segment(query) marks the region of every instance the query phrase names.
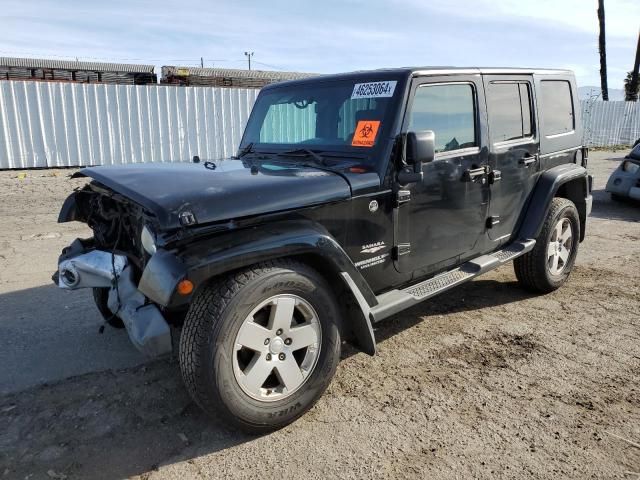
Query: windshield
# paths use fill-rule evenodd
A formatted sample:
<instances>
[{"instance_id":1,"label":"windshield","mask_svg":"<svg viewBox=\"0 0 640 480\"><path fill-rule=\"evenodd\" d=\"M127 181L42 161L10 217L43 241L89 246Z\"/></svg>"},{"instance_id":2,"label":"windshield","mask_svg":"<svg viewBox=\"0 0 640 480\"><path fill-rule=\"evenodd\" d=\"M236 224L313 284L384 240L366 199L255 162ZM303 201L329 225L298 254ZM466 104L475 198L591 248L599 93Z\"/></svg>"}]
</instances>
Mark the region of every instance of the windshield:
<instances>
[{"instance_id":1,"label":"windshield","mask_svg":"<svg viewBox=\"0 0 640 480\"><path fill-rule=\"evenodd\" d=\"M382 143L381 139L388 134L393 118L393 106L401 95L400 80L382 80L370 82L359 80L319 81L315 84L308 83L264 90L257 99L243 137L241 150L249 145L253 152L274 152L298 149L329 152L334 151L363 154L368 155Z\"/></svg>"}]
</instances>

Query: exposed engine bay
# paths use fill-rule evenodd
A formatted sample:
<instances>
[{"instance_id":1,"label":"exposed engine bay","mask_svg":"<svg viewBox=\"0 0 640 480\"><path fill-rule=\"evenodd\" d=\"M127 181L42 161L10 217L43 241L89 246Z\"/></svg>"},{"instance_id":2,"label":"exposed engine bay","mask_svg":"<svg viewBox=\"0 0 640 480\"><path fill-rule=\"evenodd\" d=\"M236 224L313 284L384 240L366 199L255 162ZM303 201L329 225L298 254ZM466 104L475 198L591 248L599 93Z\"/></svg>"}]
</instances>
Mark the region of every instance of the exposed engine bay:
<instances>
[{"instance_id":1,"label":"exposed engine bay","mask_svg":"<svg viewBox=\"0 0 640 480\"><path fill-rule=\"evenodd\" d=\"M141 243L141 233L146 220L149 216L141 207L109 189L94 181L87 185L76 193L77 219L84 222L94 231L94 248L124 255L141 271L146 263L147 255Z\"/></svg>"}]
</instances>

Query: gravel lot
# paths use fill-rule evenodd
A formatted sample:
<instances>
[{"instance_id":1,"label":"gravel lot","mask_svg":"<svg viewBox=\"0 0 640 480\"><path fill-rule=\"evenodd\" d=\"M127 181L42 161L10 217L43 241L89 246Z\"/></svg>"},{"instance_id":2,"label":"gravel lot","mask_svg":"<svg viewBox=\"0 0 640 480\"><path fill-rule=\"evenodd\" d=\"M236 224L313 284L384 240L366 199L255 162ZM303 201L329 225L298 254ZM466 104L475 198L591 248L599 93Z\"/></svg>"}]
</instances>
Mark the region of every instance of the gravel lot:
<instances>
[{"instance_id":1,"label":"gravel lot","mask_svg":"<svg viewBox=\"0 0 640 480\"><path fill-rule=\"evenodd\" d=\"M518 288L510 265L385 321L376 332L380 352L374 359L347 347L333 384L317 405L297 423L265 437L251 437L226 429L218 420L205 417L186 395L174 360L146 363L129 344L124 332L109 329L99 336L100 320L87 292L61 292L49 280L61 247L88 232L80 225L54 223L63 198L78 181L68 181L69 170L7 171L0 174L0 478L216 478L220 477L343 478L640 478L640 449L629 442L640 443L640 206L612 203L602 190L610 172L619 164L620 153L592 152L591 169L596 178L593 213L569 284L553 294L535 297Z\"/></svg>"}]
</instances>

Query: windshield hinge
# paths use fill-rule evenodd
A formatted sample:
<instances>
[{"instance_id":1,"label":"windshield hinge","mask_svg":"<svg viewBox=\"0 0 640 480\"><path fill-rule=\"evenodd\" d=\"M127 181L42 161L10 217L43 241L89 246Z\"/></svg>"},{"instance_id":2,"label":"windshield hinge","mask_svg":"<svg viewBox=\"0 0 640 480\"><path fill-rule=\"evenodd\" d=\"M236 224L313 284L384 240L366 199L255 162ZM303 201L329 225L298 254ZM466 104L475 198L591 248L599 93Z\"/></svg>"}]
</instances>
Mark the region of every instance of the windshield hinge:
<instances>
[{"instance_id":1,"label":"windshield hinge","mask_svg":"<svg viewBox=\"0 0 640 480\"><path fill-rule=\"evenodd\" d=\"M408 190L399 190L397 193L396 197L396 201L398 205L400 205L409 202L411 199L411 192Z\"/></svg>"}]
</instances>

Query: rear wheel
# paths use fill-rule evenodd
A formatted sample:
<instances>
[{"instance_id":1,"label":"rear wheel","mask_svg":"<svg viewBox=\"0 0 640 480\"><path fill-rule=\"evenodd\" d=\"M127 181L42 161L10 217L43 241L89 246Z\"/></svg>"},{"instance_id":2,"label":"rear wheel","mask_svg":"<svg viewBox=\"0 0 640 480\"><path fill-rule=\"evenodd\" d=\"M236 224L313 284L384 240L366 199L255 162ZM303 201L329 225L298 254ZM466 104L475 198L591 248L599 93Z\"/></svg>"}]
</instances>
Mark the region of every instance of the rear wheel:
<instances>
[{"instance_id":1,"label":"rear wheel","mask_svg":"<svg viewBox=\"0 0 640 480\"><path fill-rule=\"evenodd\" d=\"M517 279L526 289L546 293L557 289L565 283L572 269L578 250L580 234L580 224L577 210L574 204L570 200L562 198L554 198L552 202L542 229L536 241L536 245L532 251L514 260L514 267Z\"/></svg>"},{"instance_id":2,"label":"rear wheel","mask_svg":"<svg viewBox=\"0 0 640 480\"><path fill-rule=\"evenodd\" d=\"M313 406L331 381L340 357L339 315L334 297L324 278L308 266L294 261L284 260L257 265L219 280L198 292L186 317L180 341L180 362L183 379L192 397L206 412L232 422L247 431L258 433L278 428L292 422Z\"/></svg>"}]
</instances>

